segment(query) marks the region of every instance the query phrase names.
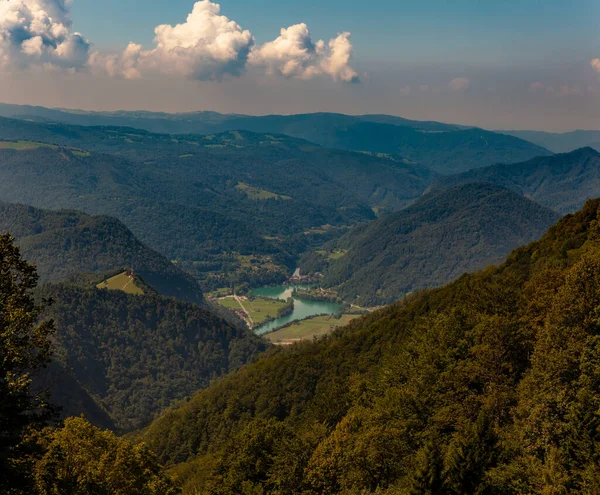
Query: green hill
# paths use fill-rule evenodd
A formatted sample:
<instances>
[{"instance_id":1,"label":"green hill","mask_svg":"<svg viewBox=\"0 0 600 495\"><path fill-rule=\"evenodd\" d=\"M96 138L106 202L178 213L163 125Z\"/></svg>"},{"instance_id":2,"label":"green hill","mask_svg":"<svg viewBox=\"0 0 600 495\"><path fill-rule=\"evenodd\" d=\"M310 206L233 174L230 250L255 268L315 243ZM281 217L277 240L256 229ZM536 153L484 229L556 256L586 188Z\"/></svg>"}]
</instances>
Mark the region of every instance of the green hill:
<instances>
[{"instance_id":1,"label":"green hill","mask_svg":"<svg viewBox=\"0 0 600 495\"><path fill-rule=\"evenodd\" d=\"M433 188L439 188L450 187L457 184L472 182L489 182L505 187L521 194L562 214L573 212L580 208L586 200L596 197L600 194L600 153L592 148L583 148L568 153L547 157L539 157L523 163L513 164L500 164L478 170L470 171L459 175L442 178L434 184Z\"/></svg>"},{"instance_id":2,"label":"green hill","mask_svg":"<svg viewBox=\"0 0 600 495\"><path fill-rule=\"evenodd\" d=\"M22 118L49 122L90 126L125 126L158 133L175 134L212 134L229 131L244 130L259 133L277 133L304 139L326 147L394 154L416 161L441 173L453 173L502 162L516 162L547 154L546 146L534 138L530 143L526 135L523 138L450 124L425 121L416 121L388 115L370 115L354 116L330 113L320 113L293 115L268 115L264 116L224 115L213 112L201 112L178 114L143 112L78 112L12 105L0 105L0 116Z\"/></svg>"},{"instance_id":3,"label":"green hill","mask_svg":"<svg viewBox=\"0 0 600 495\"><path fill-rule=\"evenodd\" d=\"M225 274L231 274L238 282L273 283L285 280L300 253L324 242L351 225L375 218L377 214L400 209L419 197L436 176L433 172L402 160L346 151L321 148L305 141L278 135L260 135L243 131L206 136L179 136L151 134L144 131L119 128L99 128L44 124L0 119L0 139L24 137L35 142L47 141L59 147L0 151L0 199L45 208L72 208L91 214L103 214L117 217L143 242L190 272L207 288L214 289L229 284ZM239 256L254 256L256 262L252 271L243 267ZM263 191L260 201L252 195L247 191ZM73 148L89 150L87 155Z\"/></svg>"},{"instance_id":4,"label":"green hill","mask_svg":"<svg viewBox=\"0 0 600 495\"><path fill-rule=\"evenodd\" d=\"M102 274L127 267L132 269L143 278L145 282L164 295L176 297L181 300L197 303L203 303L202 292L193 278L182 271L161 255L144 245L117 219L105 216L91 216L75 211L53 211L39 209L23 205L0 202L0 232L9 232L15 237L25 257L36 264L41 283L56 282L84 273Z\"/></svg>"},{"instance_id":5,"label":"green hill","mask_svg":"<svg viewBox=\"0 0 600 495\"><path fill-rule=\"evenodd\" d=\"M554 212L508 190L495 185L479 183L464 185L426 195L409 208L356 228L305 259L302 265L304 272L320 271L325 273L324 286L337 287L340 297L368 306L390 303L414 291L444 284L467 272L471 272L501 261L512 250L537 238L559 218Z\"/></svg>"},{"instance_id":6,"label":"green hill","mask_svg":"<svg viewBox=\"0 0 600 495\"><path fill-rule=\"evenodd\" d=\"M597 312L600 292L599 200L589 202L581 212L565 217L539 241L514 251L503 265L463 277L443 288L422 292L388 308L355 321L324 340L273 350L271 354L212 385L178 408L162 415L141 436L182 481L185 494L287 493L292 494L374 493L388 495L416 493L597 493L600 489L597 471L600 438L597 413L600 405L598 326Z\"/></svg>"},{"instance_id":7,"label":"green hill","mask_svg":"<svg viewBox=\"0 0 600 495\"><path fill-rule=\"evenodd\" d=\"M92 289L84 290L61 285L47 285L39 290L39 295L54 299L48 315L54 319L57 328L55 361L44 380L52 384L54 402L64 408L63 415L78 415L83 413L96 424L121 430L129 430L142 427L169 406L208 384L216 378L239 367L266 348L266 343L250 332L227 323L204 308L156 295L133 295L122 292Z\"/></svg>"}]
</instances>

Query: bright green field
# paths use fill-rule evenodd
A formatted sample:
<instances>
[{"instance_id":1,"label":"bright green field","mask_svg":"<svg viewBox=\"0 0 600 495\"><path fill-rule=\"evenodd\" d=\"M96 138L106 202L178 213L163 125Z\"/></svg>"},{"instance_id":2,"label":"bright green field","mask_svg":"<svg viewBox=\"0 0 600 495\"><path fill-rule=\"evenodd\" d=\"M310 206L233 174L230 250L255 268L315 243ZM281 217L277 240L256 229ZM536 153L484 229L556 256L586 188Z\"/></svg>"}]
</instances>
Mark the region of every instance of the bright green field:
<instances>
[{"instance_id":1,"label":"bright green field","mask_svg":"<svg viewBox=\"0 0 600 495\"><path fill-rule=\"evenodd\" d=\"M255 299L243 300L242 303L246 309L250 314L255 326L262 324L265 320L276 317L278 310L286 304L283 301L258 298L253 298ZM217 300L217 302L222 306L232 310L240 310L242 309L236 300L232 297L228 297Z\"/></svg>"},{"instance_id":2,"label":"bright green field","mask_svg":"<svg viewBox=\"0 0 600 495\"><path fill-rule=\"evenodd\" d=\"M262 189L251 186L245 183L239 182L236 188L244 192L250 199L257 200L275 199L280 200L290 200L293 199L289 196L281 195Z\"/></svg>"},{"instance_id":3,"label":"bright green field","mask_svg":"<svg viewBox=\"0 0 600 495\"><path fill-rule=\"evenodd\" d=\"M126 272L124 272L111 278L106 281L101 283L96 286L100 289L116 290L120 290L126 293L131 294L137 294L139 295L144 294L143 290L134 283L136 282L128 276Z\"/></svg>"},{"instance_id":4,"label":"bright green field","mask_svg":"<svg viewBox=\"0 0 600 495\"><path fill-rule=\"evenodd\" d=\"M0 141L0 149L8 149L21 151L32 150L40 148L44 148L57 149L58 146L40 142L26 141ZM76 156L83 157L87 157L92 156L90 152L85 151L74 148L67 148Z\"/></svg>"},{"instance_id":5,"label":"bright green field","mask_svg":"<svg viewBox=\"0 0 600 495\"><path fill-rule=\"evenodd\" d=\"M289 344L302 340L311 339L314 337L324 335L336 328L347 324L354 319L361 315L344 314L340 319L335 319L332 315L319 316L294 323L284 328L265 335L266 338L273 343L282 345Z\"/></svg>"},{"instance_id":6,"label":"bright green field","mask_svg":"<svg viewBox=\"0 0 600 495\"><path fill-rule=\"evenodd\" d=\"M0 141L0 149L26 150L31 150L43 147L56 149L58 147L44 143L39 142L23 141Z\"/></svg>"}]
</instances>

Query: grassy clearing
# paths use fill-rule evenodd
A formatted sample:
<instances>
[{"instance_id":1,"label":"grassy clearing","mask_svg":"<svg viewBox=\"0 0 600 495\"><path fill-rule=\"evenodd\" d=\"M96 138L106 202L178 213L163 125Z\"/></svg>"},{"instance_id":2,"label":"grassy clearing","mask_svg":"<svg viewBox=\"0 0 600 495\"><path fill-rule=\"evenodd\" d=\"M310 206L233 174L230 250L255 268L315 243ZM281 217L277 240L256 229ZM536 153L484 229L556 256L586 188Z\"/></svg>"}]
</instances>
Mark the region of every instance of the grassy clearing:
<instances>
[{"instance_id":1,"label":"grassy clearing","mask_svg":"<svg viewBox=\"0 0 600 495\"><path fill-rule=\"evenodd\" d=\"M242 191L247 195L247 197L253 200L265 200L269 199L284 200L289 200L293 199L289 196L277 194L266 190L254 187L240 181L235 188Z\"/></svg>"},{"instance_id":2,"label":"grassy clearing","mask_svg":"<svg viewBox=\"0 0 600 495\"><path fill-rule=\"evenodd\" d=\"M81 150L77 150L73 149L75 150L71 150L71 153L76 156L81 157L87 157L91 156L91 153L86 151Z\"/></svg>"},{"instance_id":3,"label":"grassy clearing","mask_svg":"<svg viewBox=\"0 0 600 495\"><path fill-rule=\"evenodd\" d=\"M218 288L214 290L207 293L205 294L209 297L214 298L219 298L231 295L231 288L229 287L221 287L223 288Z\"/></svg>"},{"instance_id":4,"label":"grassy clearing","mask_svg":"<svg viewBox=\"0 0 600 495\"><path fill-rule=\"evenodd\" d=\"M45 143L28 141L0 141L0 149L25 150L31 150L41 148L50 148L55 149L58 147L56 146Z\"/></svg>"},{"instance_id":5,"label":"grassy clearing","mask_svg":"<svg viewBox=\"0 0 600 495\"><path fill-rule=\"evenodd\" d=\"M285 306L285 302L281 301L264 298L242 298L242 303L244 307L248 312L253 321L255 326L260 325L266 321L277 317L277 313L279 309ZM244 311L236 299L231 296L218 299L218 304L233 311Z\"/></svg>"},{"instance_id":6,"label":"grassy clearing","mask_svg":"<svg viewBox=\"0 0 600 495\"><path fill-rule=\"evenodd\" d=\"M60 148L58 146L46 143L30 141L25 141L21 140L19 141L0 141L0 149L7 149L21 151L33 150L41 148L56 149ZM70 151L74 155L80 157L87 157L91 156L91 153L86 151L74 148L63 148Z\"/></svg>"},{"instance_id":7,"label":"grassy clearing","mask_svg":"<svg viewBox=\"0 0 600 495\"><path fill-rule=\"evenodd\" d=\"M130 277L126 271L120 274L110 278L107 280L96 285L100 289L116 290L120 290L126 293L131 294L136 294L140 295L144 294L143 290L135 284L135 280Z\"/></svg>"},{"instance_id":8,"label":"grassy clearing","mask_svg":"<svg viewBox=\"0 0 600 495\"><path fill-rule=\"evenodd\" d=\"M275 344L282 345L286 345L324 335L336 328L347 324L354 319L361 315L345 314L339 320L330 315L318 316L293 323L286 327L265 335L268 340Z\"/></svg>"}]
</instances>

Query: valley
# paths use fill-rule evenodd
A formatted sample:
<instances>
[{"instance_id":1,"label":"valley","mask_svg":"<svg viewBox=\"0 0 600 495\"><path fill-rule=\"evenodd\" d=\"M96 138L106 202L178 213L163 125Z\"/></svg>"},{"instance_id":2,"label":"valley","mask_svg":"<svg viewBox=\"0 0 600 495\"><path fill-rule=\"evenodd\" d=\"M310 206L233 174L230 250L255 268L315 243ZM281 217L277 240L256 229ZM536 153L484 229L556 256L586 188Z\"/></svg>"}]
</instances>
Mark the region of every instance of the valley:
<instances>
[{"instance_id":1,"label":"valley","mask_svg":"<svg viewBox=\"0 0 600 495\"><path fill-rule=\"evenodd\" d=\"M102 435L112 450L144 441L158 477L181 494L382 494L431 493L431 468L449 493L506 492L515 476L540 482L535 474L522 474L519 458L541 463L530 430L555 428L555 418L529 419L540 408L549 407L544 385L583 394L564 399L590 415L598 404L585 400L595 379L588 378L595 328L591 316L599 291L598 240L599 153L587 147L559 155L516 137L456 125L413 121L381 115L355 117L333 114L257 117L213 115L102 115L38 109L24 121L16 108L0 107L13 118L0 118L0 259L0 290L13 291L35 321L46 321L55 330L43 349L51 349L32 386L48 391L51 402L61 408L49 445ZM15 326L24 320L0 299ZM567 417L563 422L580 435L581 424ZM574 356L572 365L559 359L564 350ZM204 134L181 134L189 129L204 129ZM483 457L476 456L491 444L495 447ZM31 286L20 293L19 280ZM573 339L560 339L565 328ZM564 368L575 378L564 381ZM576 469L588 470L585 458Z\"/></svg>"}]
</instances>

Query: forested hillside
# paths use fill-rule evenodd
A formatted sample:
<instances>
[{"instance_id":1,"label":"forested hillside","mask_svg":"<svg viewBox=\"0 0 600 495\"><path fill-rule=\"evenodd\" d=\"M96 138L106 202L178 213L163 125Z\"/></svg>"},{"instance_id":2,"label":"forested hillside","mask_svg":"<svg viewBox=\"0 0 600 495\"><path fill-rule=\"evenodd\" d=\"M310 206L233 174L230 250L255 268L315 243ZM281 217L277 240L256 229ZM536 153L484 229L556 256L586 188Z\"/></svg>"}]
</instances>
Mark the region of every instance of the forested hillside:
<instances>
[{"instance_id":1,"label":"forested hillside","mask_svg":"<svg viewBox=\"0 0 600 495\"><path fill-rule=\"evenodd\" d=\"M301 265L304 272L324 272L323 285L334 288L343 299L368 306L390 303L418 290L441 285L455 279L464 273L483 268L490 264L501 262L510 251L541 236L559 218L556 213L508 190L491 184L477 183L463 185L425 195L411 207L350 231L341 238L326 245L322 249L306 256Z\"/></svg>"},{"instance_id":2,"label":"forested hillside","mask_svg":"<svg viewBox=\"0 0 600 495\"><path fill-rule=\"evenodd\" d=\"M276 133L304 139L326 147L398 155L420 163L443 174L454 173L498 163L508 163L521 161L549 153L544 147L513 136L450 124L426 121L417 121L386 115L371 115L353 116L329 113L319 113L283 116L279 115L254 116L238 115L224 115L213 112L201 112L185 114L170 114L146 112L107 112L103 113L83 112L74 113L37 107L23 107L4 105L0 107L0 116L90 126L125 126L158 133L179 134L210 134L242 130L266 134Z\"/></svg>"},{"instance_id":3,"label":"forested hillside","mask_svg":"<svg viewBox=\"0 0 600 495\"><path fill-rule=\"evenodd\" d=\"M97 274L101 275L118 269L131 268L156 290L164 295L176 297L181 300L197 303L203 303L202 292L193 278L182 271L161 255L145 246L118 220L105 216L91 216L75 211L55 211L38 209L30 206L0 202L0 232L10 232L16 239L25 258L35 264L41 283L61 281L82 273Z\"/></svg>"},{"instance_id":4,"label":"forested hillside","mask_svg":"<svg viewBox=\"0 0 600 495\"><path fill-rule=\"evenodd\" d=\"M66 415L86 414L89 419L103 426L112 426L119 430L129 430L142 427L167 407L209 384L212 380L239 367L266 348L266 342L250 332L227 323L203 308L155 295L129 295L119 291L83 290L61 285L46 285L39 290L39 297L53 298L53 303L45 316L54 318L57 331L55 342L55 364L46 380L54 384L53 400L63 408Z\"/></svg>"},{"instance_id":5,"label":"forested hillside","mask_svg":"<svg viewBox=\"0 0 600 495\"><path fill-rule=\"evenodd\" d=\"M142 436L180 478L186 493L230 494L249 493L311 494L358 493L400 494L419 493L597 493L600 489L597 467L600 439L597 416L600 394L597 308L600 303L600 200L589 201L581 212L565 217L539 241L513 252L502 266L462 277L446 287L427 291L354 322L324 340L278 350L197 394L190 402L160 417Z\"/></svg>"},{"instance_id":6,"label":"forested hillside","mask_svg":"<svg viewBox=\"0 0 600 495\"><path fill-rule=\"evenodd\" d=\"M513 164L501 164L448 177L443 177L434 184L432 188L442 188L464 183L475 182L490 182L510 189L552 209L562 214L575 211L583 205L585 201L600 195L600 153L592 148L583 148L568 153L547 157L539 157L523 163Z\"/></svg>"},{"instance_id":7,"label":"forested hillside","mask_svg":"<svg viewBox=\"0 0 600 495\"><path fill-rule=\"evenodd\" d=\"M402 208L421 195L437 175L425 168L399 160L359 153L321 148L301 140L280 136L235 132L204 137L157 135L137 130L118 128L113 129L51 125L0 119L0 136L34 141L4 141L0 151L0 199L46 208L74 208L90 214L106 214L118 218L144 243L172 260L176 260L207 288L222 287L232 277L239 282L279 283L291 273L297 255L337 235L350 225L377 217L374 211L381 213ZM253 267L244 266L249 256ZM54 144L45 146L40 139Z\"/></svg>"}]
</instances>

